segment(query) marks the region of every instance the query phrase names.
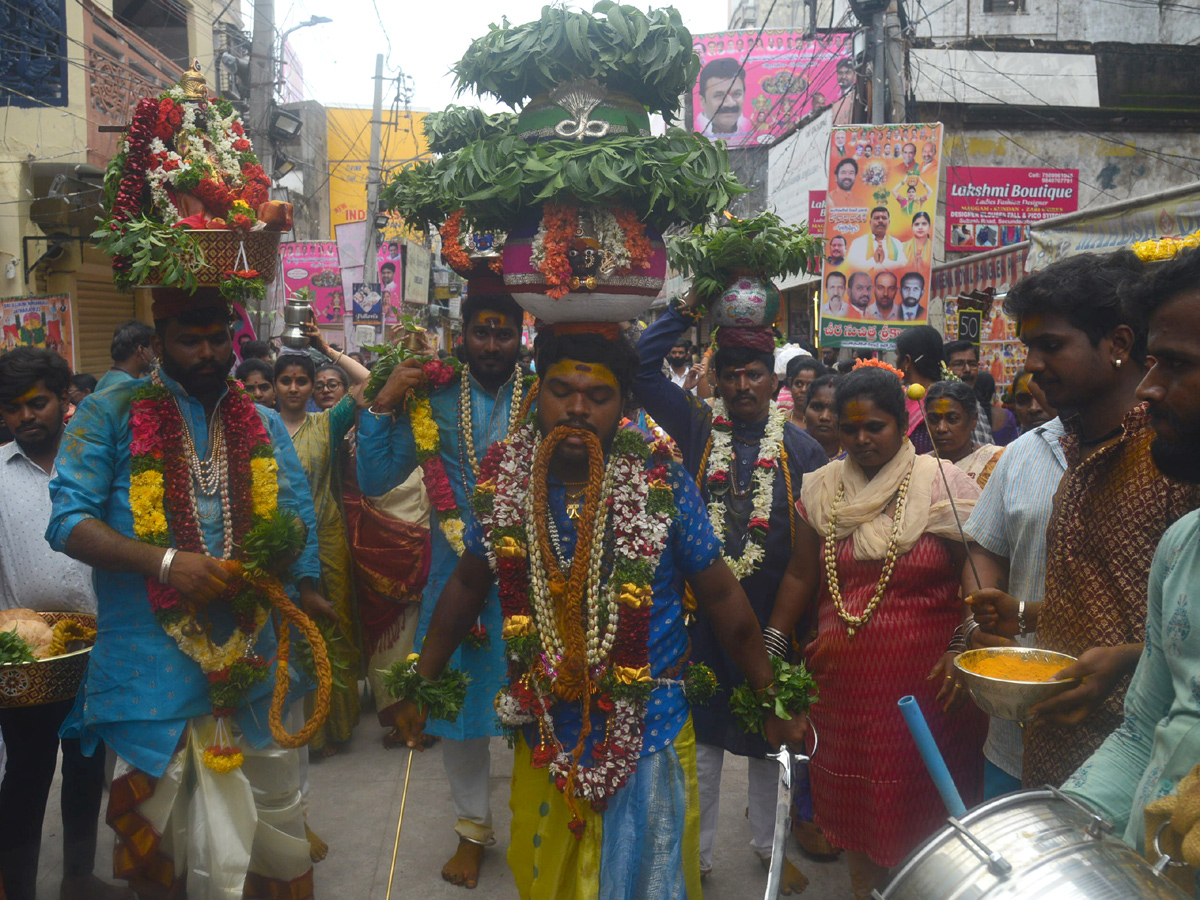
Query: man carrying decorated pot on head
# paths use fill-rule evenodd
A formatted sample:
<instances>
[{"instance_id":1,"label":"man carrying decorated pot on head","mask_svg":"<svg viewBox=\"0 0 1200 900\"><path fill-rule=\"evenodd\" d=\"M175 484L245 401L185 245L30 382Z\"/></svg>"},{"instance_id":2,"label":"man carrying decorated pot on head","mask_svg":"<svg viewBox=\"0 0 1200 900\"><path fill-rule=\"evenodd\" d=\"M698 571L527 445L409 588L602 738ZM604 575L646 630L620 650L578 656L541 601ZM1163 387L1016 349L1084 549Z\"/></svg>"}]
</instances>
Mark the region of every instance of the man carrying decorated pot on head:
<instances>
[{"instance_id":1,"label":"man carrying decorated pot on head","mask_svg":"<svg viewBox=\"0 0 1200 900\"><path fill-rule=\"evenodd\" d=\"M725 560L749 598L770 652L786 660L791 657L796 618L775 607L775 596L790 555L794 506L804 475L829 461L817 441L791 423L773 400L778 386L773 365L774 340L770 323L778 306L750 328L733 326L729 317L716 335L718 349L713 359L718 401L712 410L672 385L661 375L661 357L677 335L697 319L698 293L692 292L645 331L638 345L640 365L634 396L681 448L684 466L700 484L712 527L723 543ZM779 765L765 756L770 749L759 735L746 733L728 707L730 691L742 681L734 660L725 649L718 623L702 613L692 629L693 658L713 668L721 688L712 702L694 711L701 807L700 864L704 874L711 869L718 814L721 773L725 750L749 758L749 817L754 851L769 863L774 829ZM784 877L785 891L802 889L807 879L789 863ZM732 289L713 303L730 308L742 302Z\"/></svg>"},{"instance_id":2,"label":"man carrying decorated pot on head","mask_svg":"<svg viewBox=\"0 0 1200 900\"><path fill-rule=\"evenodd\" d=\"M50 488L54 506L46 536L52 547L94 567L99 619L87 680L62 734L81 739L84 752L101 753L105 744L118 755L106 818L117 833L113 870L143 897L193 896L214 900L313 896L312 867L300 799L297 752L279 745L278 710L269 710L276 636L267 619L281 588L254 567L291 563L282 576L299 582L301 601L313 613L329 611L313 585L319 574L314 514L304 474L278 414L256 405L240 384L227 378L233 359L230 307L216 287L202 287L193 294L173 288L154 288L155 334L151 343L161 365L147 377L120 382L82 406L66 429Z\"/></svg>"},{"instance_id":3,"label":"man carrying decorated pot on head","mask_svg":"<svg viewBox=\"0 0 1200 900\"><path fill-rule=\"evenodd\" d=\"M454 715L455 674L446 665L479 616L496 582L510 664L495 711L517 746L512 787L512 839L508 856L520 896L532 900L609 897L681 900L700 897L694 737L688 702L712 689L711 672L687 666L689 645L678 582L686 577L725 648L751 685L744 698L771 744L800 748L806 731L807 688L777 697L791 718L773 716L772 667L744 592L723 560L694 481L673 461L665 444L650 445L640 431L618 427L638 362L632 347L618 339L615 323L576 323L539 334L537 360L540 383L534 419L519 425L484 458L474 500L477 516L468 526L465 551L437 602L420 655L393 670L393 690L402 701L396 722L414 747L427 716ZM583 497L573 518L570 497L575 485L583 485ZM800 684L779 674L776 684Z\"/></svg>"},{"instance_id":4,"label":"man carrying decorated pot on head","mask_svg":"<svg viewBox=\"0 0 1200 900\"><path fill-rule=\"evenodd\" d=\"M470 496L475 487L480 463L491 444L506 437L520 413L528 386L517 364L523 314L498 277L481 277L468 281L468 297L462 308L466 365L447 385L430 385L429 407L404 406L407 391L426 382L420 362L398 365L360 417L357 457L359 485L366 495L381 495L403 483L424 459L426 487L434 507L433 555L415 642L419 650L427 632L435 603L463 552L463 532L471 517ZM455 723L437 722L430 732L443 738L442 754L455 807L459 847L441 871L447 881L469 887L477 885L484 846L494 843L489 793L490 739L499 733L492 704L505 676L499 605L493 592L480 614L475 637L456 654L452 664L472 676L466 707ZM383 724L394 724L395 704L379 712Z\"/></svg>"}]
</instances>

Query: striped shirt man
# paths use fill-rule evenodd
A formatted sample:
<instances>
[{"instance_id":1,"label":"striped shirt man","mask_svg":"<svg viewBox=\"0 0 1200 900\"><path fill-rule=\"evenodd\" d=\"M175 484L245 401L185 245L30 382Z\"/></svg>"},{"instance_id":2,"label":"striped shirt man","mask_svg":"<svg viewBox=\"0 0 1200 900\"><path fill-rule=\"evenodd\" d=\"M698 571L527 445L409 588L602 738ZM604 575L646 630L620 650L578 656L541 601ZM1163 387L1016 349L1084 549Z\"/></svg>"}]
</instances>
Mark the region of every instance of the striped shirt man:
<instances>
[{"instance_id":1,"label":"striped shirt man","mask_svg":"<svg viewBox=\"0 0 1200 900\"><path fill-rule=\"evenodd\" d=\"M1056 418L1027 433L1009 445L997 464L965 527L969 536L988 552L1016 563L1010 566L1007 593L1026 604L1043 600L1047 562L1047 528L1052 514L1054 497L1067 468L1066 458L1060 445L1065 429L1060 419ZM1013 778L1020 779L1022 772L1022 733L1018 722L992 718L984 751L986 760ZM1027 635L1016 639L1024 646L1034 646L1034 635Z\"/></svg>"}]
</instances>

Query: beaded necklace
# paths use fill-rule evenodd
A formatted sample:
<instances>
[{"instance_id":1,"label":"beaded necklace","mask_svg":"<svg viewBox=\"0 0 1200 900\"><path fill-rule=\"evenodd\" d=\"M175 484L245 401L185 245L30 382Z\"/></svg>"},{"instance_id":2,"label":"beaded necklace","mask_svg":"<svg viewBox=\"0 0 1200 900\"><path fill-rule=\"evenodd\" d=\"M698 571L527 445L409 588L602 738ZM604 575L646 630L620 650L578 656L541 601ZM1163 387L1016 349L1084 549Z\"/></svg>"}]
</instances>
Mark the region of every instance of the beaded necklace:
<instances>
[{"instance_id":1,"label":"beaded necklace","mask_svg":"<svg viewBox=\"0 0 1200 900\"><path fill-rule=\"evenodd\" d=\"M848 635L852 640L857 629L863 627L872 616L882 600L896 563L901 521L905 510L908 489L912 476L911 468L897 490L896 503L891 534L882 572L873 597L861 615L852 615L846 611L838 580L836 553L836 540L838 507L845 500L845 482L841 481L830 512L829 525L824 544L824 560L827 581L837 616L847 625Z\"/></svg>"}]
</instances>

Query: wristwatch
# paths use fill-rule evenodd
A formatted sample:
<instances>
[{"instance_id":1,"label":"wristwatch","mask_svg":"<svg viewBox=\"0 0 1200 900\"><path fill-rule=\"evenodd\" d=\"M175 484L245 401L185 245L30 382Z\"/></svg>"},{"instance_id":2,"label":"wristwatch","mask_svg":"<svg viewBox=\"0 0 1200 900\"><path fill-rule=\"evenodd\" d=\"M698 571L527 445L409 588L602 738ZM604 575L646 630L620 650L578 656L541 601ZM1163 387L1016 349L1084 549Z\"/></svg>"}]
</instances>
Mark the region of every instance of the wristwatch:
<instances>
[{"instance_id":1,"label":"wristwatch","mask_svg":"<svg viewBox=\"0 0 1200 900\"><path fill-rule=\"evenodd\" d=\"M1026 606L1026 600L1020 600L1018 606L1018 635L1025 635L1027 632L1027 628L1025 616Z\"/></svg>"}]
</instances>

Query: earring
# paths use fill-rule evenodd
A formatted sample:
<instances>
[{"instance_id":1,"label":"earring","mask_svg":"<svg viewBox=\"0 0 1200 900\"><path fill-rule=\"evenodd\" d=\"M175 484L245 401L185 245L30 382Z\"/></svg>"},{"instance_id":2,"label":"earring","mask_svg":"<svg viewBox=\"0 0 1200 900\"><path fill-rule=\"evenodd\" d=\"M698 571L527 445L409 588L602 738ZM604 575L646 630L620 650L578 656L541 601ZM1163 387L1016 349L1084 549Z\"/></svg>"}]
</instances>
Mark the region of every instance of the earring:
<instances>
[{"instance_id":1,"label":"earring","mask_svg":"<svg viewBox=\"0 0 1200 900\"><path fill-rule=\"evenodd\" d=\"M1118 358L1114 360L1114 366L1119 370L1121 366L1123 361L1121 358Z\"/></svg>"}]
</instances>

